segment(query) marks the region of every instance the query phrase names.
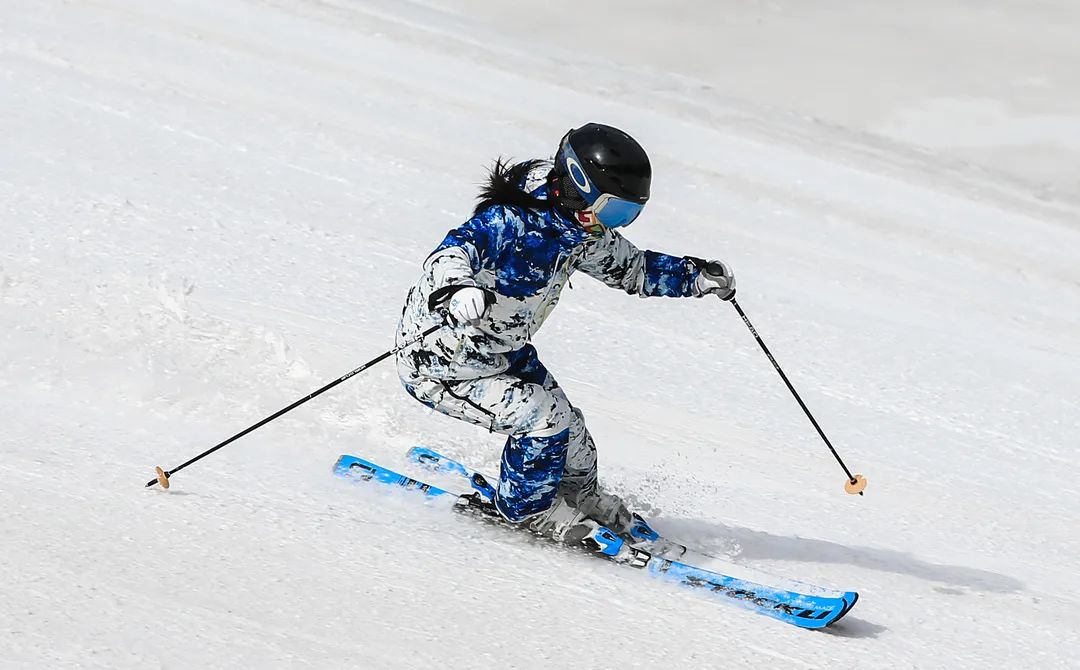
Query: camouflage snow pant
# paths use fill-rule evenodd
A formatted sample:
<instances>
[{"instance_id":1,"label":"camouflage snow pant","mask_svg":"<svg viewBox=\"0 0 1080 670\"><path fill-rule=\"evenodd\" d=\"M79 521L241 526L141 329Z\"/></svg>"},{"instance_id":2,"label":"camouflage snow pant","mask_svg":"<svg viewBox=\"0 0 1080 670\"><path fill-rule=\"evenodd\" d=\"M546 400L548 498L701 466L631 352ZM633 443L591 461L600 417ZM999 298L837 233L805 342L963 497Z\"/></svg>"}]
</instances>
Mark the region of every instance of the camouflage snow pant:
<instances>
[{"instance_id":1,"label":"camouflage snow pant","mask_svg":"<svg viewBox=\"0 0 1080 670\"><path fill-rule=\"evenodd\" d=\"M503 450L495 503L503 515L515 521L548 509L559 495L566 497L571 504L600 522L619 528L628 522L629 514L618 500L598 492L595 445L585 425L582 412L571 405L565 394L537 357L535 347L528 345L510 356L511 366L506 372L489 377L467 380L441 380L403 375L402 381L407 391L420 402L449 416L470 422L509 436Z\"/></svg>"}]
</instances>

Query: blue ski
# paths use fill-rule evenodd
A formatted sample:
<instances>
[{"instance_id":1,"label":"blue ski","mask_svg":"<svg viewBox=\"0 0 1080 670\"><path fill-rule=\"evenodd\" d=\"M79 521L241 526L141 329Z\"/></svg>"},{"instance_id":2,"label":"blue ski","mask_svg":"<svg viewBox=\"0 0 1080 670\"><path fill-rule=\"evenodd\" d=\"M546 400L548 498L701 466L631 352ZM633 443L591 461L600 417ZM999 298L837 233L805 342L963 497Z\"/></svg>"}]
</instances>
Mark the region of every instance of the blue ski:
<instances>
[{"instance_id":1,"label":"blue ski","mask_svg":"<svg viewBox=\"0 0 1080 670\"><path fill-rule=\"evenodd\" d=\"M803 628L816 629L825 628L843 617L857 601L858 593L850 592L835 596L810 595L766 586L698 568L681 562L660 557L630 546L615 533L601 526L582 541L584 549L619 563L646 570L652 575L687 586L706 590L765 615ZM382 467L370 461L350 455L341 455L334 467L334 474L359 482L373 482L419 492L427 497L455 499L455 494ZM492 517L490 505L474 495L456 496L456 508L464 512L484 514L496 521L502 517ZM481 486L479 482L472 482L474 488L483 493L482 486L490 490L490 484L485 481ZM473 472L470 479L485 479Z\"/></svg>"},{"instance_id":2,"label":"blue ski","mask_svg":"<svg viewBox=\"0 0 1080 670\"><path fill-rule=\"evenodd\" d=\"M429 470L457 475L490 500L494 494L487 482L496 480L496 478L480 473L457 461L428 448L418 446L410 448L405 457ZM683 559L687 551L687 546L662 537L655 531L641 515L635 513L633 526L630 533L636 545L654 554L673 559Z\"/></svg>"}]
</instances>

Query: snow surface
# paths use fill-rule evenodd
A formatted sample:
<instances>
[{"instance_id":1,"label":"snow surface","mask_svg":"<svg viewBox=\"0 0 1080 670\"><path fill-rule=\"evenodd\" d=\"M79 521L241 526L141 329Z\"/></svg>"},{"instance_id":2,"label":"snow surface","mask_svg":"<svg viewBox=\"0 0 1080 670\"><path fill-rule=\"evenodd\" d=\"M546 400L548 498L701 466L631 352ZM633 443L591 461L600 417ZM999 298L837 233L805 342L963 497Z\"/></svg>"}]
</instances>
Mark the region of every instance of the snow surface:
<instances>
[{"instance_id":1,"label":"snow surface","mask_svg":"<svg viewBox=\"0 0 1080 670\"><path fill-rule=\"evenodd\" d=\"M916 2L903 12L837 3L685 3L661 13L637 2L582 8L563 0L522 10L489 0L454 2L255 0L177 2L6 0L0 7L0 522L0 667L688 667L1080 667L1080 472L1080 229L1077 225L1078 10L1071 2ZM405 448L426 443L487 469L495 465L501 440L426 411L402 393L390 365L378 367L176 476L171 491L142 488L156 463L169 468L390 347L401 301L428 250L468 212L484 167L495 155L548 156L566 128L594 119L628 128L654 156L654 201L628 235L644 248L726 258L738 269L740 301L852 468L870 480L864 499L843 494L843 476L731 308L715 301L636 300L580 277L536 341L543 358L587 416L601 449L602 478L654 517L658 528L744 570L861 592L857 609L827 633L804 632L624 570L330 477L330 465L344 451L402 468ZM730 61L742 46L752 69Z\"/></svg>"}]
</instances>

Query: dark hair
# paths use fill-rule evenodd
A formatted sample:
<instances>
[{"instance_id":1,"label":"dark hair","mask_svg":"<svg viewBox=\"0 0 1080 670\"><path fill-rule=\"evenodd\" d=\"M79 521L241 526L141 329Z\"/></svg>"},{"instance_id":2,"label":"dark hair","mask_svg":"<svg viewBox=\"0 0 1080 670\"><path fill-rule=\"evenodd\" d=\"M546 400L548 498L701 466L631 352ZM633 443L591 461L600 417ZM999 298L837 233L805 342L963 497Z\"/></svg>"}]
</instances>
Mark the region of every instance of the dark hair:
<instances>
[{"instance_id":1,"label":"dark hair","mask_svg":"<svg viewBox=\"0 0 1080 670\"><path fill-rule=\"evenodd\" d=\"M481 189L478 202L474 210L474 216L494 205L513 205L528 209L549 209L552 205L552 201L534 197L526 191L526 182L531 173L550 164L547 160L534 159L511 164L508 159L499 158L490 170L487 183Z\"/></svg>"}]
</instances>

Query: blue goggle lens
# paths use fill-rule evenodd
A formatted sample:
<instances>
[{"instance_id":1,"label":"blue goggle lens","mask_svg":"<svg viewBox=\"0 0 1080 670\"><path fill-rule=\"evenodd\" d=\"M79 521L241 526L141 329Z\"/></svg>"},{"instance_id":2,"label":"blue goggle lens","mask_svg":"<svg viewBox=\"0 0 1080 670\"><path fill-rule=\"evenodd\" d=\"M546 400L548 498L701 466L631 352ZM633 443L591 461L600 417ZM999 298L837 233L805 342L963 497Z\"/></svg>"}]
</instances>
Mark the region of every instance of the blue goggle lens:
<instances>
[{"instance_id":1,"label":"blue goggle lens","mask_svg":"<svg viewBox=\"0 0 1080 670\"><path fill-rule=\"evenodd\" d=\"M615 228L629 225L638 217L645 205L613 197L609 197L594 207L594 214L599 222L606 227Z\"/></svg>"}]
</instances>

